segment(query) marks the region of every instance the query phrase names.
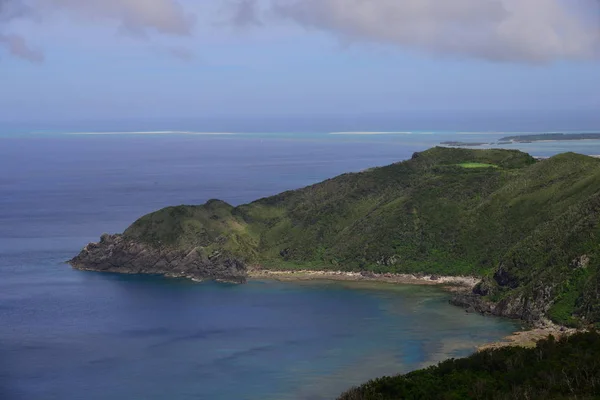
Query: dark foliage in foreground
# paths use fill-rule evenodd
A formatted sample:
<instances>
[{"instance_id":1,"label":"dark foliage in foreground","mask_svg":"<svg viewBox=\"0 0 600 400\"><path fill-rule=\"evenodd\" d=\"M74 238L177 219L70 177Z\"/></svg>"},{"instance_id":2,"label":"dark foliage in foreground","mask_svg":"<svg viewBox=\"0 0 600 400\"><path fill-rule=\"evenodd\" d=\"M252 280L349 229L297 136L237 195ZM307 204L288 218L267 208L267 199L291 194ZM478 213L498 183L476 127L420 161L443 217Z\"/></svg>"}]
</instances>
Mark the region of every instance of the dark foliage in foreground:
<instances>
[{"instance_id":1,"label":"dark foliage in foreground","mask_svg":"<svg viewBox=\"0 0 600 400\"><path fill-rule=\"evenodd\" d=\"M357 388L353 388L341 396L339 400L453 399L496 399L500 400L527 399L600 399L600 333L580 333L557 341L552 336L539 342L535 348L509 347L478 352L467 358L447 360L435 366L400 376L375 379Z\"/></svg>"}]
</instances>

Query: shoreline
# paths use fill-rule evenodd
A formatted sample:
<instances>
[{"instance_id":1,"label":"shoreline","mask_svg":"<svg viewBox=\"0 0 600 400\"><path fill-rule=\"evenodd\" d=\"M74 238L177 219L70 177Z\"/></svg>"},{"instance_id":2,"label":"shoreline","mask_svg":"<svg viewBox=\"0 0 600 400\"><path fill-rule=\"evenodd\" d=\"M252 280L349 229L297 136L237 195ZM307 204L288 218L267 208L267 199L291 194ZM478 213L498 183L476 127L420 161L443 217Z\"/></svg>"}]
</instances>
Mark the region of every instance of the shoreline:
<instances>
[{"instance_id":1,"label":"shoreline","mask_svg":"<svg viewBox=\"0 0 600 400\"><path fill-rule=\"evenodd\" d=\"M441 276L433 274L399 274L387 273L381 274L360 272L305 270L276 270L252 269L248 271L248 278L253 280L264 279L269 279L283 281L301 281L322 280L345 281L360 281L415 285L441 286L444 289L453 292L461 290L469 290L475 287L480 280L480 278L469 276Z\"/></svg>"},{"instance_id":2,"label":"shoreline","mask_svg":"<svg viewBox=\"0 0 600 400\"><path fill-rule=\"evenodd\" d=\"M208 132L186 131L115 131L113 132L110 131L106 132L67 132L61 133L67 135L84 135L82 136L91 135L137 135L141 136L150 135L207 135L211 136L232 135L236 135L236 133L230 132Z\"/></svg>"},{"instance_id":3,"label":"shoreline","mask_svg":"<svg viewBox=\"0 0 600 400\"><path fill-rule=\"evenodd\" d=\"M271 280L283 282L299 282L322 281L383 283L393 285L407 285L436 286L442 290L452 293L460 293L471 292L481 278L470 276L441 276L433 274L400 274L388 273L380 274L365 272L331 271L315 270L272 270L256 268L249 268L248 273L248 280ZM475 352L498 349L511 346L534 347L539 340L544 339L553 334L556 339L586 330L576 329L558 325L547 319L542 319L533 324L520 320L513 320L522 323L523 328L503 337L496 341L477 346ZM166 278L179 279L187 279L199 283L207 281L198 277L179 273L156 274ZM218 282L239 284L241 282L225 279L214 279ZM79 270L98 272L111 272L109 271L98 271L90 268L72 267ZM138 274L133 272L124 274ZM125 273L121 271L112 273ZM466 308L465 312L469 312Z\"/></svg>"},{"instance_id":4,"label":"shoreline","mask_svg":"<svg viewBox=\"0 0 600 400\"><path fill-rule=\"evenodd\" d=\"M480 278L469 276L443 276L428 274L398 274L388 273L382 274L339 271L295 270L279 270L249 269L248 274L248 280L259 280L263 279L280 281L284 282L325 280L332 281L361 282L374 282L405 285L437 286L446 291L453 293L471 291L479 283ZM579 330L555 324L549 320L544 319L534 326L524 324L524 329L516 331L495 342L491 342L477 347L476 352L492 349L498 349L511 346L534 347L538 341L552 335L557 339L578 332Z\"/></svg>"},{"instance_id":5,"label":"shoreline","mask_svg":"<svg viewBox=\"0 0 600 400\"><path fill-rule=\"evenodd\" d=\"M575 333L585 331L572 328L570 328L558 325L548 320L543 320L541 326L537 327L529 327L523 330L514 332L510 335L506 336L499 341L490 343L477 347L477 351L494 350L506 347L516 346L529 348L530 347L535 347L536 343L540 340L548 338L551 334L555 339L559 339L565 336L569 336Z\"/></svg>"}]
</instances>

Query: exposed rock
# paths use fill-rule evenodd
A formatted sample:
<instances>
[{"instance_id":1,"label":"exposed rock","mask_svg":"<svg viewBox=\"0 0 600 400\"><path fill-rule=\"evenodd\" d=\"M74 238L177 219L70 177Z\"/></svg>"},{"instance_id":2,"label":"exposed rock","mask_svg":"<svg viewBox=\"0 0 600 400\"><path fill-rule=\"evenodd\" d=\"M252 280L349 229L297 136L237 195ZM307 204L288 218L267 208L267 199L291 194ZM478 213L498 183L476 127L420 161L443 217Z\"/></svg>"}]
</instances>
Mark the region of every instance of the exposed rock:
<instances>
[{"instance_id":1,"label":"exposed rock","mask_svg":"<svg viewBox=\"0 0 600 400\"><path fill-rule=\"evenodd\" d=\"M494 279L498 285L505 287L510 287L508 288L514 289L519 286L519 278L512 276L507 267L502 262L494 275ZM512 264L516 265L519 263L515 260L513 260Z\"/></svg>"},{"instance_id":2,"label":"exposed rock","mask_svg":"<svg viewBox=\"0 0 600 400\"><path fill-rule=\"evenodd\" d=\"M492 289L492 285L485 279L481 281L473 288L473 293L477 294L481 296L487 296L491 293Z\"/></svg>"},{"instance_id":3,"label":"exposed rock","mask_svg":"<svg viewBox=\"0 0 600 400\"><path fill-rule=\"evenodd\" d=\"M382 256L377 262L376 260L376 264L380 266L384 266L389 267L398 264L399 260L400 260L399 256L395 255L391 256Z\"/></svg>"},{"instance_id":4,"label":"exposed rock","mask_svg":"<svg viewBox=\"0 0 600 400\"><path fill-rule=\"evenodd\" d=\"M571 268L576 269L583 269L587 268L590 262L589 256L585 255L585 254L581 256L574 259L571 263Z\"/></svg>"},{"instance_id":5,"label":"exposed rock","mask_svg":"<svg viewBox=\"0 0 600 400\"><path fill-rule=\"evenodd\" d=\"M451 304L462 307L469 311L522 320L535 325L543 321L548 310L553 305L553 288L542 286L536 289L532 295L524 296L519 292L511 293L497 302L492 302L483 297L481 293L487 293L486 283L483 281L469 293L456 293L450 301Z\"/></svg>"},{"instance_id":6,"label":"exposed rock","mask_svg":"<svg viewBox=\"0 0 600 400\"><path fill-rule=\"evenodd\" d=\"M90 243L74 258L68 262L76 269L93 271L132 274L155 274L173 277L183 277L198 280L212 280L237 283L244 283L247 278L247 266L241 261L218 252L207 256L197 248L185 250L153 247L149 245L130 240L121 235L105 235L101 237L100 243Z\"/></svg>"},{"instance_id":7,"label":"exposed rock","mask_svg":"<svg viewBox=\"0 0 600 400\"><path fill-rule=\"evenodd\" d=\"M280 251L280 255L282 258L283 259L287 261L290 258L291 252L289 248L287 248Z\"/></svg>"},{"instance_id":8,"label":"exposed rock","mask_svg":"<svg viewBox=\"0 0 600 400\"><path fill-rule=\"evenodd\" d=\"M475 312L483 314L494 314L494 306L492 303L484 301L484 298L476 294L472 293L457 292L450 300L450 304L464 308L467 312Z\"/></svg>"},{"instance_id":9,"label":"exposed rock","mask_svg":"<svg viewBox=\"0 0 600 400\"><path fill-rule=\"evenodd\" d=\"M519 292L515 292L498 302L496 306L496 314L510 318L521 319L528 322L534 322L543 320L549 308L553 305L554 293L554 288L550 286L543 285L533 288L532 292L525 295Z\"/></svg>"}]
</instances>

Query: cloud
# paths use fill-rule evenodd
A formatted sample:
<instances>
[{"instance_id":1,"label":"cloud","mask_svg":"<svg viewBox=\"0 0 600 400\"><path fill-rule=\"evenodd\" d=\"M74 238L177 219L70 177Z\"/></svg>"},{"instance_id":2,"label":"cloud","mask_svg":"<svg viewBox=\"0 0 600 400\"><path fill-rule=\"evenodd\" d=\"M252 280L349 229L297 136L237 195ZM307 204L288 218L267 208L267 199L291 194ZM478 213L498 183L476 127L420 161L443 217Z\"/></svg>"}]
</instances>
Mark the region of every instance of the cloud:
<instances>
[{"instance_id":1,"label":"cloud","mask_svg":"<svg viewBox=\"0 0 600 400\"><path fill-rule=\"evenodd\" d=\"M182 47L169 46L163 48L163 51L167 54L181 61L189 62L193 60L194 56L193 52L192 52L187 49Z\"/></svg>"},{"instance_id":2,"label":"cloud","mask_svg":"<svg viewBox=\"0 0 600 400\"><path fill-rule=\"evenodd\" d=\"M0 48L3 47L12 55L18 57L34 62L40 62L44 59L43 54L32 49L28 45L25 39L21 36L14 34L5 34L3 29L4 25L15 19L21 17L30 13L30 9L22 1L8 0L0 0Z\"/></svg>"},{"instance_id":3,"label":"cloud","mask_svg":"<svg viewBox=\"0 0 600 400\"><path fill-rule=\"evenodd\" d=\"M43 60L42 54L30 48L23 37L13 34L5 33L13 21L20 18L37 17L47 17L56 12L66 12L76 19L105 20L112 20L120 24L120 30L145 38L150 32L156 32L160 34L181 36L190 35L196 19L186 12L177 0L0 0L0 46L6 47L12 55L36 62ZM166 52L177 57L189 59L190 55L184 55L183 49L175 52Z\"/></svg>"},{"instance_id":4,"label":"cloud","mask_svg":"<svg viewBox=\"0 0 600 400\"><path fill-rule=\"evenodd\" d=\"M258 13L258 5L257 0L239 0L233 6L234 14L233 12L232 22L235 26L240 27L257 26L262 25Z\"/></svg>"},{"instance_id":5,"label":"cloud","mask_svg":"<svg viewBox=\"0 0 600 400\"><path fill-rule=\"evenodd\" d=\"M304 27L329 33L346 42L363 42L380 43L431 54L475 58L496 61L530 63L541 63L562 60L600 59L600 0L226 0L233 6L232 25L240 27L263 25L267 29L266 22L275 19L292 21ZM192 35L195 17L185 10L181 0L0 0L0 47L5 47L14 55L33 61L42 59L40 52L32 51L23 38L10 31L11 23L17 19L35 16L44 19L57 12L66 13L79 20L105 20L116 21L122 31L149 38L152 33L175 36ZM189 52L176 50L164 52L183 59L190 59Z\"/></svg>"},{"instance_id":6,"label":"cloud","mask_svg":"<svg viewBox=\"0 0 600 400\"><path fill-rule=\"evenodd\" d=\"M195 22L194 17L186 13L180 3L176 0L37 0L38 7L69 11L78 17L83 16L99 19L112 19L120 22L124 29L136 33L145 33L152 30L163 34L180 35L189 35Z\"/></svg>"},{"instance_id":7,"label":"cloud","mask_svg":"<svg viewBox=\"0 0 600 400\"><path fill-rule=\"evenodd\" d=\"M6 22L27 14L32 10L20 0L0 0L0 22Z\"/></svg>"},{"instance_id":8,"label":"cloud","mask_svg":"<svg viewBox=\"0 0 600 400\"><path fill-rule=\"evenodd\" d=\"M487 60L537 63L568 59L586 59L597 58L600 54L600 3L596 0L267 0L270 12L307 27L331 33L346 41L365 41L383 43L430 53L473 57Z\"/></svg>"},{"instance_id":9,"label":"cloud","mask_svg":"<svg viewBox=\"0 0 600 400\"><path fill-rule=\"evenodd\" d=\"M41 52L31 49L23 37L16 35L4 35L0 34L0 45L7 47L8 51L13 55L32 62L36 63L40 63L44 61L44 56Z\"/></svg>"}]
</instances>

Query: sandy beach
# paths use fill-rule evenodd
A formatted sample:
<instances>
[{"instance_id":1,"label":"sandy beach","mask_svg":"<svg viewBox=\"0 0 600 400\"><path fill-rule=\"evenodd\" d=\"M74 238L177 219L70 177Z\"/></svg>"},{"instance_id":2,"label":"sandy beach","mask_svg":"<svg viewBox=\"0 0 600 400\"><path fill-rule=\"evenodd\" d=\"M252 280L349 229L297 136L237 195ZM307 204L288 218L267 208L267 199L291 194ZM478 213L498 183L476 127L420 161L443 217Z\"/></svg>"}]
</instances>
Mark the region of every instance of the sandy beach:
<instances>
[{"instance_id":1,"label":"sandy beach","mask_svg":"<svg viewBox=\"0 0 600 400\"><path fill-rule=\"evenodd\" d=\"M509 346L534 347L539 340L546 339L549 335L553 335L556 339L576 333L578 330L573 328L569 328L554 324L550 321L543 321L544 326L515 332L511 335L507 336L500 341L491 343L478 347L478 351L481 351L489 349L496 349Z\"/></svg>"},{"instance_id":2,"label":"sandy beach","mask_svg":"<svg viewBox=\"0 0 600 400\"><path fill-rule=\"evenodd\" d=\"M210 135L217 135L215 136L224 135L234 135L237 133L227 132L207 132L185 131L117 131L113 132L68 132L64 134L71 135Z\"/></svg>"},{"instance_id":3,"label":"sandy beach","mask_svg":"<svg viewBox=\"0 0 600 400\"><path fill-rule=\"evenodd\" d=\"M361 131L357 131L355 132L332 132L328 134L333 135L409 135L414 133L412 132L393 131L385 132L373 132Z\"/></svg>"},{"instance_id":4,"label":"sandy beach","mask_svg":"<svg viewBox=\"0 0 600 400\"><path fill-rule=\"evenodd\" d=\"M286 270L274 270L254 269L249 271L249 279L272 279L284 281L311 280L363 281L380 282L402 284L427 285L437 285L450 288L448 289L454 291L460 288L467 290L472 289L480 280L479 278L467 276L442 276L434 275L396 274L388 273L382 274L339 271Z\"/></svg>"}]
</instances>

